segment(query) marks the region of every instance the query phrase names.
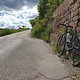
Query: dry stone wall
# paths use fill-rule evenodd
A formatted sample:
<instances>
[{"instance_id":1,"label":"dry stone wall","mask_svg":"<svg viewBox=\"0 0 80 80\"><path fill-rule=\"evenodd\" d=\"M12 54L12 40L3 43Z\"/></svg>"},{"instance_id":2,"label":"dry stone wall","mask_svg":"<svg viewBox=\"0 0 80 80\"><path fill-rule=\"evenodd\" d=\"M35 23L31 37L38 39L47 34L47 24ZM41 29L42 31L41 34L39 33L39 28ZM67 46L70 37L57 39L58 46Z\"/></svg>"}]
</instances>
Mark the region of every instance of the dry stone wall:
<instances>
[{"instance_id":1,"label":"dry stone wall","mask_svg":"<svg viewBox=\"0 0 80 80\"><path fill-rule=\"evenodd\" d=\"M77 19L80 18L80 0L64 0L62 4L54 11L53 16L53 20L49 23L55 28L56 28L57 25L61 23L68 24L75 27L76 25ZM55 30L57 29L54 29L53 33L51 35L51 40L54 40L55 36L57 37L55 32L57 32Z\"/></svg>"}]
</instances>

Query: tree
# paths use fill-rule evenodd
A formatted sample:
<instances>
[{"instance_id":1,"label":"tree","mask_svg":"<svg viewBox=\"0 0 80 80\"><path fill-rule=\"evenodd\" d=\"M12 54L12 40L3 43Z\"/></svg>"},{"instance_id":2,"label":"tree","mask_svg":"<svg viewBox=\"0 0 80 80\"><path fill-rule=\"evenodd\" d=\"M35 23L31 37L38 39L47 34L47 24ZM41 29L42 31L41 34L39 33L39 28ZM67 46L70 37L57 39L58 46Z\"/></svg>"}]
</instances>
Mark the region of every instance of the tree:
<instances>
[{"instance_id":1,"label":"tree","mask_svg":"<svg viewBox=\"0 0 80 80\"><path fill-rule=\"evenodd\" d=\"M42 19L45 17L47 6L48 0L39 0L38 5L39 18Z\"/></svg>"},{"instance_id":2,"label":"tree","mask_svg":"<svg viewBox=\"0 0 80 80\"><path fill-rule=\"evenodd\" d=\"M55 5L59 6L62 2L64 0L53 0Z\"/></svg>"},{"instance_id":3,"label":"tree","mask_svg":"<svg viewBox=\"0 0 80 80\"><path fill-rule=\"evenodd\" d=\"M23 24L22 29L26 29L26 25L25 27Z\"/></svg>"}]
</instances>

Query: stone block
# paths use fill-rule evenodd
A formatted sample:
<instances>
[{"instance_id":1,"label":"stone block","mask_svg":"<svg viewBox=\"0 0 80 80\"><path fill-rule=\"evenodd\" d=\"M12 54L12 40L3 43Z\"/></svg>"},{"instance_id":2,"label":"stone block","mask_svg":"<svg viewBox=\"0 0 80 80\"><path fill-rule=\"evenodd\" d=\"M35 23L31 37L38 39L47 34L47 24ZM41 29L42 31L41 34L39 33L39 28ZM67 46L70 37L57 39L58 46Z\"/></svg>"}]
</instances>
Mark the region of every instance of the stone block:
<instances>
[{"instance_id":1,"label":"stone block","mask_svg":"<svg viewBox=\"0 0 80 80\"><path fill-rule=\"evenodd\" d=\"M79 1L76 0L76 3L74 5L74 10L78 9L79 7Z\"/></svg>"},{"instance_id":2,"label":"stone block","mask_svg":"<svg viewBox=\"0 0 80 80\"><path fill-rule=\"evenodd\" d=\"M72 20L74 21L78 21L77 20L79 17L78 16L74 16Z\"/></svg>"},{"instance_id":3,"label":"stone block","mask_svg":"<svg viewBox=\"0 0 80 80\"><path fill-rule=\"evenodd\" d=\"M76 21L72 22L71 22L68 24L74 27L76 27Z\"/></svg>"}]
</instances>

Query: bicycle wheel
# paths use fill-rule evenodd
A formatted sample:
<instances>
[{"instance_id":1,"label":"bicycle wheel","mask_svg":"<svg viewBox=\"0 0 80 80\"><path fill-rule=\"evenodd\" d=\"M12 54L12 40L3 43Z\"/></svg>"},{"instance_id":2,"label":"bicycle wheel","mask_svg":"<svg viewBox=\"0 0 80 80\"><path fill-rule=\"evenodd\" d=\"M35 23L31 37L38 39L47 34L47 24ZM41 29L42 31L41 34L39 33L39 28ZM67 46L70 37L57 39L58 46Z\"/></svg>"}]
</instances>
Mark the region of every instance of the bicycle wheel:
<instances>
[{"instance_id":1,"label":"bicycle wheel","mask_svg":"<svg viewBox=\"0 0 80 80\"><path fill-rule=\"evenodd\" d=\"M71 61L72 65L74 65L75 66L79 64L80 62L80 53L76 50L72 50L72 52L70 56L72 63Z\"/></svg>"},{"instance_id":2,"label":"bicycle wheel","mask_svg":"<svg viewBox=\"0 0 80 80\"><path fill-rule=\"evenodd\" d=\"M75 66L79 64L80 62L80 51L79 53L80 43L78 37L75 37L73 42L74 42L73 48L70 56L72 60L72 64Z\"/></svg>"},{"instance_id":3,"label":"bicycle wheel","mask_svg":"<svg viewBox=\"0 0 80 80\"><path fill-rule=\"evenodd\" d=\"M66 41L65 42L66 38L65 40L65 34L62 34L59 38L57 42L57 47L56 45L57 49L58 56L60 56L64 53L65 49L65 45Z\"/></svg>"}]
</instances>

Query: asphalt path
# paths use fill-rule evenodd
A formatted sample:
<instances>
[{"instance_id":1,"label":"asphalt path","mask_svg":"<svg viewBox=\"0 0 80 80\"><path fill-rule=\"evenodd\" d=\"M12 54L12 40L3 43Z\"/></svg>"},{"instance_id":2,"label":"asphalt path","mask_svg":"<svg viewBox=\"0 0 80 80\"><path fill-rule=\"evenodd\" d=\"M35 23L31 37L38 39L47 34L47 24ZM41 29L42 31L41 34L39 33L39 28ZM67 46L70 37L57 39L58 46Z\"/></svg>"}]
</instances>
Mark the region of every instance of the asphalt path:
<instances>
[{"instance_id":1,"label":"asphalt path","mask_svg":"<svg viewBox=\"0 0 80 80\"><path fill-rule=\"evenodd\" d=\"M16 33L2 37L0 37L0 80L67 80L66 78L68 77L69 73L66 67L65 66L56 55L52 54L53 52L49 44L48 44L41 40L32 38L30 36L30 31L25 31L17 33Z\"/></svg>"}]
</instances>

